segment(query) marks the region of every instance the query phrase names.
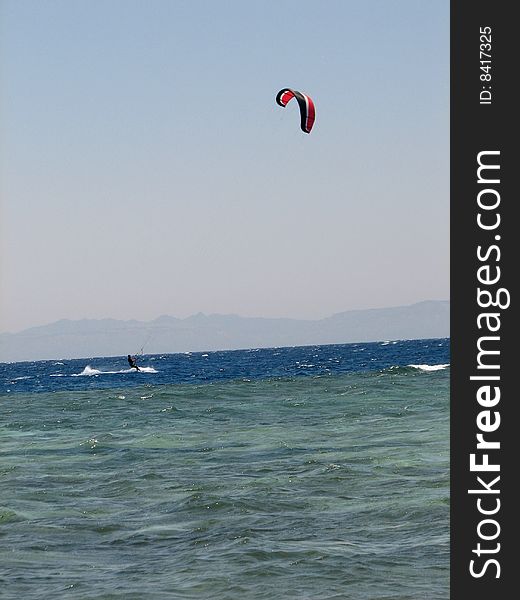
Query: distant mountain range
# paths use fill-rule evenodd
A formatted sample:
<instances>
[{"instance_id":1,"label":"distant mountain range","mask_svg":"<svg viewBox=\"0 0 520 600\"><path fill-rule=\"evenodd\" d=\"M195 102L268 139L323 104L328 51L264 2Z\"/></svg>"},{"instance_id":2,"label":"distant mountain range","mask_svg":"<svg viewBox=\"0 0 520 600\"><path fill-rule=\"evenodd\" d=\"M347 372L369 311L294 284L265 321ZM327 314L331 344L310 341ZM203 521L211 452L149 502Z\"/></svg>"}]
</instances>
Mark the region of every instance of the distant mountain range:
<instances>
[{"instance_id":1,"label":"distant mountain range","mask_svg":"<svg viewBox=\"0 0 520 600\"><path fill-rule=\"evenodd\" d=\"M142 349L145 354L152 354L284 346L312 345L404 339L420 339L449 337L449 301L425 301L407 306L347 311L319 320L306 320L282 318L251 318L234 315L205 315L200 313L184 319L165 316L146 322L134 320L124 321L112 319L90 320L62 320L43 326L30 328L21 332L0 334L0 362L72 358L89 358L97 356L119 356L138 353Z\"/></svg>"}]
</instances>

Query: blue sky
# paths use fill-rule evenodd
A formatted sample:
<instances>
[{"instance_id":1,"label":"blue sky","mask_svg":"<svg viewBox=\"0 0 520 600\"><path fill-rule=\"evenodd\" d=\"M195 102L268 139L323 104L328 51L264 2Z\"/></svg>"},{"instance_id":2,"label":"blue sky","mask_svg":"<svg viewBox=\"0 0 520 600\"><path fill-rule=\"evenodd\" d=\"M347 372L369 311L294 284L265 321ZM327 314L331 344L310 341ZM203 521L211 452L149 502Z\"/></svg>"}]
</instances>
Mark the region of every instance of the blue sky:
<instances>
[{"instance_id":1,"label":"blue sky","mask_svg":"<svg viewBox=\"0 0 520 600\"><path fill-rule=\"evenodd\" d=\"M0 5L0 217L0 331L14 331L64 318L152 319L164 313L182 317L198 312L236 313L246 316L317 318L344 310L397 305L449 297L449 2L420 0L311 2L189 1L50 0L45 2L4 0ZM310 135L300 132L297 106L278 107L275 93L286 86L311 94L316 104L316 123Z\"/></svg>"}]
</instances>

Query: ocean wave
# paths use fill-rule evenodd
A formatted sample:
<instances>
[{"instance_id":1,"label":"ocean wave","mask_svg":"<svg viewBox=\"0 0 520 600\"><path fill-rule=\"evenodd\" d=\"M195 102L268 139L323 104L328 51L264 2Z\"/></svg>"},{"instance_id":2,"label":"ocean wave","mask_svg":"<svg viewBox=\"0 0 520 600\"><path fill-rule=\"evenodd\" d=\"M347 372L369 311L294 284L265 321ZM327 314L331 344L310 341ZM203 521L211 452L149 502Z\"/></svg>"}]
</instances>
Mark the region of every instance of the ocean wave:
<instances>
[{"instance_id":1,"label":"ocean wave","mask_svg":"<svg viewBox=\"0 0 520 600\"><path fill-rule=\"evenodd\" d=\"M451 365L448 363L446 364L435 365L421 364L417 364L419 365L411 364L407 366L409 367L424 371L436 371L445 369L449 367Z\"/></svg>"},{"instance_id":2,"label":"ocean wave","mask_svg":"<svg viewBox=\"0 0 520 600\"><path fill-rule=\"evenodd\" d=\"M384 373L389 374L401 374L423 372L435 372L443 370L451 366L448 362L447 364L440 364L436 365L422 364L395 365L388 368L384 368L378 372L380 374Z\"/></svg>"}]
</instances>

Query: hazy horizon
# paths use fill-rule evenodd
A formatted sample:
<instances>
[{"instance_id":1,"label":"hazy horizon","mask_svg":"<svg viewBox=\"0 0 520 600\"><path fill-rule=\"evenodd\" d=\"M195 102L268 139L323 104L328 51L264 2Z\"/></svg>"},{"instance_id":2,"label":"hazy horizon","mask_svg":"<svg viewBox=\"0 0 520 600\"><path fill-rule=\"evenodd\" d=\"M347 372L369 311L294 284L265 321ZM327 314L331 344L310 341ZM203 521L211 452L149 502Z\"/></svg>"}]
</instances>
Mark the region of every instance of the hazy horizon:
<instances>
[{"instance_id":1,"label":"hazy horizon","mask_svg":"<svg viewBox=\"0 0 520 600\"><path fill-rule=\"evenodd\" d=\"M201 312L271 318L315 319L349 310L403 305L449 297L449 2L330 1L323 7L304 0L277 3L156 0L149 2L56 0L51 3L5 0L0 5L0 324L0 331L18 331L63 319L104 318L148 321L166 313L182 318ZM276 93L285 86L309 93L316 105L316 124L309 136L301 132L296 106L278 107Z\"/></svg>"},{"instance_id":2,"label":"hazy horizon","mask_svg":"<svg viewBox=\"0 0 520 600\"><path fill-rule=\"evenodd\" d=\"M150 354L231 350L250 348L285 347L370 342L389 340L447 338L450 333L450 301L425 301L405 306L345 311L316 320L247 317L231 314L196 314L184 319L166 315L150 321L106 319L60 320L46 325L11 334L0 334L0 362L105 356L124 356L138 352Z\"/></svg>"},{"instance_id":3,"label":"hazy horizon","mask_svg":"<svg viewBox=\"0 0 520 600\"><path fill-rule=\"evenodd\" d=\"M431 298L401 305L383 306L371 306L349 309L319 316L312 318L301 318L289 316L280 316L250 315L235 313L223 313L199 311L180 316L175 314L165 313L151 317L150 319L140 319L132 317L125 319L121 319L115 316L85 317L80 317L76 319L72 319L65 317L42 323L40 323L18 330L0 331L0 334L14 334L21 333L29 329L50 326L61 321L111 320L124 322L133 321L140 323L149 323L165 317L181 320L185 320L200 315L207 317L220 316L231 316L246 319L278 319L282 320L287 319L292 319L300 321L317 321L329 318L342 313L400 308L420 304L432 302L449 303L449 299L443 298L435 299Z\"/></svg>"}]
</instances>

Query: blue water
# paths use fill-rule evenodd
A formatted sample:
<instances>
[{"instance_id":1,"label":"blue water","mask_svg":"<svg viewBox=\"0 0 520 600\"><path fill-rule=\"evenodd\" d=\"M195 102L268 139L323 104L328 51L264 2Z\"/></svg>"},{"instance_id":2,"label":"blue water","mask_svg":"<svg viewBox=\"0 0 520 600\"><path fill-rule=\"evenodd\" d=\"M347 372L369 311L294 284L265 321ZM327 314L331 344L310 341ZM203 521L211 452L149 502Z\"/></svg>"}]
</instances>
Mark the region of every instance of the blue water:
<instances>
[{"instance_id":1,"label":"blue water","mask_svg":"<svg viewBox=\"0 0 520 600\"><path fill-rule=\"evenodd\" d=\"M449 339L146 356L138 357L142 372L130 371L124 357L0 364L0 598L69 599L344 599L367 600L448 599L449 591Z\"/></svg>"},{"instance_id":2,"label":"blue water","mask_svg":"<svg viewBox=\"0 0 520 600\"><path fill-rule=\"evenodd\" d=\"M268 378L335 375L355 372L374 371L413 364L438 364L449 363L449 340L396 341L335 345L290 347L260 349L138 356L138 363L143 371L139 372L129 368L126 357L113 357L0 364L0 390L7 393L20 392L51 392L66 389L75 390L108 388L121 385L125 387L182 383L199 383L232 380Z\"/></svg>"}]
</instances>

